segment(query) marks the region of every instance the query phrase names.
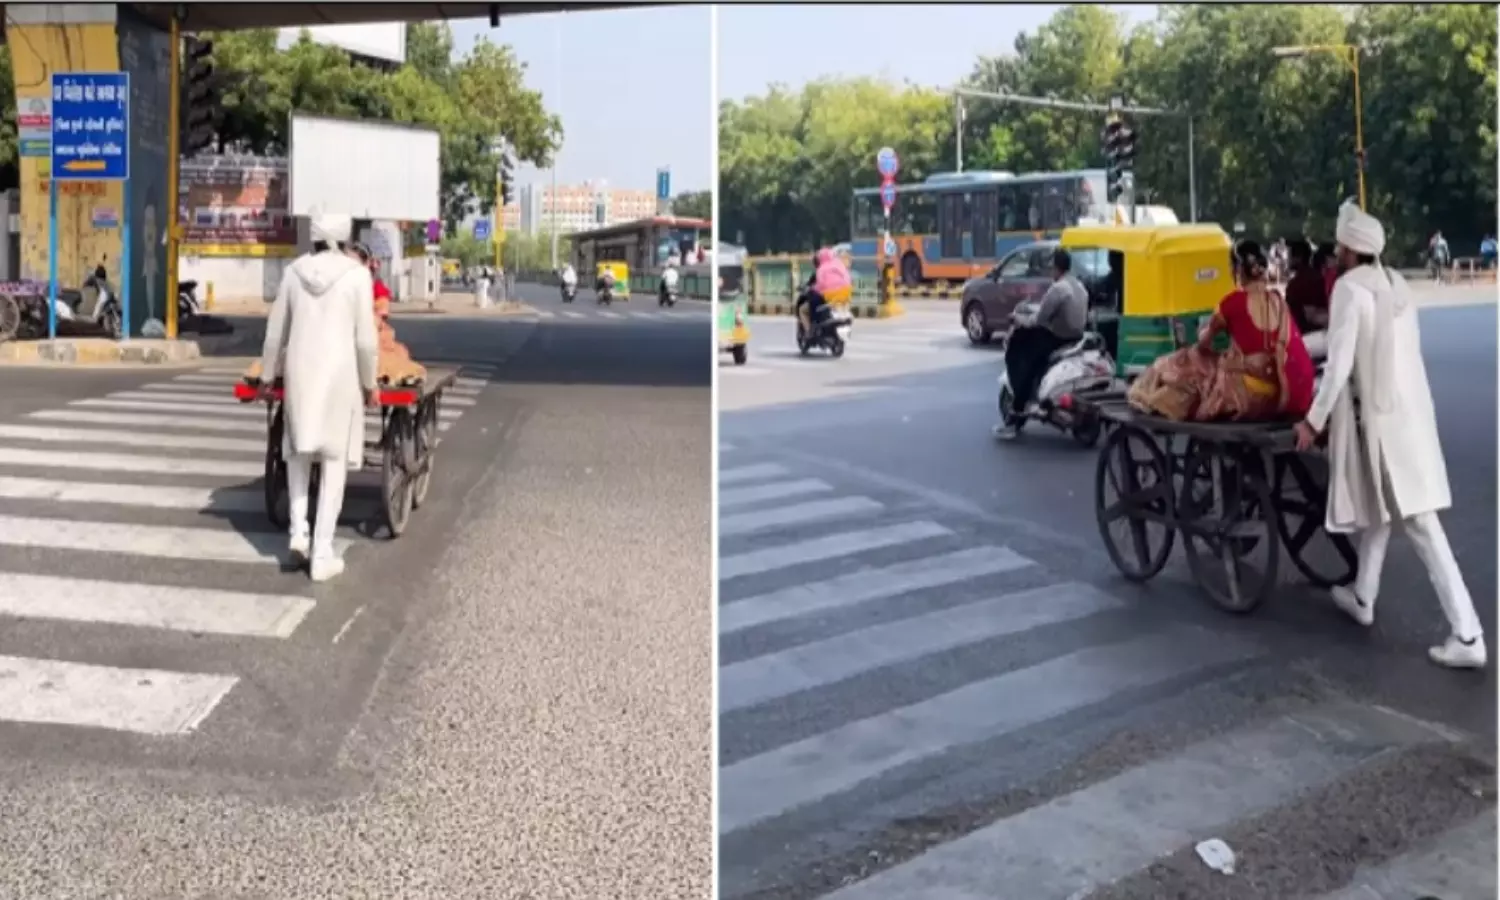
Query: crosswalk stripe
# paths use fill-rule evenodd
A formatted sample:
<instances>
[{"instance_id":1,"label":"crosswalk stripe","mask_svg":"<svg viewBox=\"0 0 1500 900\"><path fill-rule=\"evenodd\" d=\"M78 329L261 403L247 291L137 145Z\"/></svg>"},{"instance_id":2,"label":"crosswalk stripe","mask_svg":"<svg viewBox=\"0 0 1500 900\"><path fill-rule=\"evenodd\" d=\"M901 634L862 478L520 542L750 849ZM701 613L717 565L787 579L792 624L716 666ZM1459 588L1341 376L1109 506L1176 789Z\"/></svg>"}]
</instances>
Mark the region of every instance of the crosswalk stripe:
<instances>
[{"instance_id":1,"label":"crosswalk stripe","mask_svg":"<svg viewBox=\"0 0 1500 900\"><path fill-rule=\"evenodd\" d=\"M230 405L171 402L101 398L86 398L70 402L69 406L96 409L114 409L185 413L259 419L264 421L265 409L257 404Z\"/></svg>"},{"instance_id":2,"label":"crosswalk stripe","mask_svg":"<svg viewBox=\"0 0 1500 900\"><path fill-rule=\"evenodd\" d=\"M721 373L730 373L737 377L750 377L771 374L770 370L756 367L752 364L747 366L740 366L721 364L718 368Z\"/></svg>"},{"instance_id":3,"label":"crosswalk stripe","mask_svg":"<svg viewBox=\"0 0 1500 900\"><path fill-rule=\"evenodd\" d=\"M265 509L263 493L259 488L202 488L175 486L135 485L116 482L81 482L22 477L0 477L0 498L22 500L45 500L62 503L96 504L162 509L226 512L257 512Z\"/></svg>"},{"instance_id":4,"label":"crosswalk stripe","mask_svg":"<svg viewBox=\"0 0 1500 900\"><path fill-rule=\"evenodd\" d=\"M1062 584L1015 593L972 604L856 631L725 666L720 670L719 701L721 712L747 707L801 691L835 683L906 661L1047 625L1071 621L1120 607L1120 602L1095 589L1080 584Z\"/></svg>"},{"instance_id":5,"label":"crosswalk stripe","mask_svg":"<svg viewBox=\"0 0 1500 900\"><path fill-rule=\"evenodd\" d=\"M314 605L311 600L298 596L284 596L133 583L0 573L0 616L101 623L168 630L252 637L289 638Z\"/></svg>"},{"instance_id":6,"label":"crosswalk stripe","mask_svg":"<svg viewBox=\"0 0 1500 900\"><path fill-rule=\"evenodd\" d=\"M176 376L172 381L177 383L192 384L217 385L232 389L232 385L242 380L239 376L227 374L208 374L201 372L196 372Z\"/></svg>"},{"instance_id":7,"label":"crosswalk stripe","mask_svg":"<svg viewBox=\"0 0 1500 900\"><path fill-rule=\"evenodd\" d=\"M769 463L761 463L752 465L722 470L719 474L719 482L721 486L746 481L772 478L789 474L787 469L779 464Z\"/></svg>"},{"instance_id":8,"label":"crosswalk stripe","mask_svg":"<svg viewBox=\"0 0 1500 900\"><path fill-rule=\"evenodd\" d=\"M0 438L34 441L76 443L82 445L115 445L139 447L189 449L210 451L264 453L265 441L261 439L172 434L106 429L72 428L0 424Z\"/></svg>"},{"instance_id":9,"label":"crosswalk stripe","mask_svg":"<svg viewBox=\"0 0 1500 900\"><path fill-rule=\"evenodd\" d=\"M832 486L818 479L804 479L786 482L779 482L719 491L719 508L725 508L826 492L833 490Z\"/></svg>"},{"instance_id":10,"label":"crosswalk stripe","mask_svg":"<svg viewBox=\"0 0 1500 900\"><path fill-rule=\"evenodd\" d=\"M540 319L550 319L554 317L554 313L544 310L534 309L530 311L535 314Z\"/></svg>"},{"instance_id":11,"label":"crosswalk stripe","mask_svg":"<svg viewBox=\"0 0 1500 900\"><path fill-rule=\"evenodd\" d=\"M581 313L570 311L563 311L561 314L565 317L571 319L580 319L585 318L585 315Z\"/></svg>"},{"instance_id":12,"label":"crosswalk stripe","mask_svg":"<svg viewBox=\"0 0 1500 900\"><path fill-rule=\"evenodd\" d=\"M0 655L0 720L19 722L99 728L161 736L191 733L239 680L231 676L110 667Z\"/></svg>"},{"instance_id":13,"label":"crosswalk stripe","mask_svg":"<svg viewBox=\"0 0 1500 900\"><path fill-rule=\"evenodd\" d=\"M173 381L141 385L139 390L154 392L173 392L222 397L232 396L233 382L228 381L216 383L196 382L181 382Z\"/></svg>"},{"instance_id":14,"label":"crosswalk stripe","mask_svg":"<svg viewBox=\"0 0 1500 900\"><path fill-rule=\"evenodd\" d=\"M43 549L116 553L166 559L235 563L266 563L284 558L288 552L285 534L196 528L98 522L0 515L0 544ZM344 538L335 538L335 550L342 552L351 542Z\"/></svg>"},{"instance_id":15,"label":"crosswalk stripe","mask_svg":"<svg viewBox=\"0 0 1500 900\"><path fill-rule=\"evenodd\" d=\"M721 580L764 573L807 563L820 562L952 534L949 529L930 521L918 521L871 529L841 533L728 556L720 554L719 575Z\"/></svg>"},{"instance_id":16,"label":"crosswalk stripe","mask_svg":"<svg viewBox=\"0 0 1500 900\"><path fill-rule=\"evenodd\" d=\"M1317 900L1409 900L1422 897L1455 897L1453 885L1462 884L1474 887L1473 897L1495 896L1497 888L1495 814L1491 811L1447 831L1421 849L1401 855L1383 864L1357 873L1351 884L1341 890L1324 895Z\"/></svg>"},{"instance_id":17,"label":"crosswalk stripe","mask_svg":"<svg viewBox=\"0 0 1500 900\"><path fill-rule=\"evenodd\" d=\"M0 465L40 468L91 469L95 470L176 475L194 475L255 478L263 475L264 462L247 462L118 454L29 450L10 447L0 447Z\"/></svg>"},{"instance_id":18,"label":"crosswalk stripe","mask_svg":"<svg viewBox=\"0 0 1500 900\"><path fill-rule=\"evenodd\" d=\"M600 317L612 319L619 319L623 317L620 314L606 311L600 311L596 314Z\"/></svg>"},{"instance_id":19,"label":"crosswalk stripe","mask_svg":"<svg viewBox=\"0 0 1500 900\"><path fill-rule=\"evenodd\" d=\"M1041 898L1082 897L1239 820L1272 808L1337 779L1392 746L1366 710L1337 706L1284 716L1217 737L999 821L828 896L827 900L932 900L943 898L991 896L995 885L1003 883L1014 896ZM1138 657L1135 665L1113 670L1109 676L1140 684L1143 675L1187 670L1171 662L1174 656L1209 661L1216 638L1205 635L1164 647L1162 637L1135 643L1138 648L1157 646L1158 657ZM1011 694L1026 712L1044 705L1057 686L1041 685L1036 692ZM1010 704L996 704L992 694L985 707L1005 710ZM1493 848L1493 813L1489 814L1488 839ZM1079 852L1059 851L1060 842L1073 844ZM1059 852L1066 853L1068 865L1058 865Z\"/></svg>"},{"instance_id":20,"label":"crosswalk stripe","mask_svg":"<svg viewBox=\"0 0 1500 900\"><path fill-rule=\"evenodd\" d=\"M865 497L843 497L755 511L719 516L718 532L721 537L734 537L771 529L809 524L849 516L877 514L885 509L883 504Z\"/></svg>"},{"instance_id":21,"label":"crosswalk stripe","mask_svg":"<svg viewBox=\"0 0 1500 900\"><path fill-rule=\"evenodd\" d=\"M254 421L143 413L123 413L88 411L74 408L30 412L27 418L76 424L117 425L131 427L172 428L265 435L266 429L263 411L260 420Z\"/></svg>"},{"instance_id":22,"label":"crosswalk stripe","mask_svg":"<svg viewBox=\"0 0 1500 900\"><path fill-rule=\"evenodd\" d=\"M209 394L186 392L177 393L162 391L136 390L123 390L106 395L109 399L160 402L179 401L183 403L194 404L226 405L235 407L246 405L227 390L218 394Z\"/></svg>"},{"instance_id":23,"label":"crosswalk stripe","mask_svg":"<svg viewBox=\"0 0 1500 900\"><path fill-rule=\"evenodd\" d=\"M824 581L796 585L753 597L721 604L718 615L721 634L728 634L788 618L799 617L898 596L912 592L1017 570L1034 565L1032 561L1006 548L996 547L977 547L876 569L866 569Z\"/></svg>"},{"instance_id":24,"label":"crosswalk stripe","mask_svg":"<svg viewBox=\"0 0 1500 900\"><path fill-rule=\"evenodd\" d=\"M992 739L1106 700L1122 691L1147 687L1214 666L1241 661L1253 655L1250 647L1192 627L1181 626L1117 644L1086 648L1040 664L976 682L950 692L751 757L720 770L720 834L728 833L804 805L828 799L898 766L925 759L948 748ZM870 895L910 898L930 894L931 883L917 882L903 894ZM1022 896L1071 896L1049 890L1027 891Z\"/></svg>"}]
</instances>

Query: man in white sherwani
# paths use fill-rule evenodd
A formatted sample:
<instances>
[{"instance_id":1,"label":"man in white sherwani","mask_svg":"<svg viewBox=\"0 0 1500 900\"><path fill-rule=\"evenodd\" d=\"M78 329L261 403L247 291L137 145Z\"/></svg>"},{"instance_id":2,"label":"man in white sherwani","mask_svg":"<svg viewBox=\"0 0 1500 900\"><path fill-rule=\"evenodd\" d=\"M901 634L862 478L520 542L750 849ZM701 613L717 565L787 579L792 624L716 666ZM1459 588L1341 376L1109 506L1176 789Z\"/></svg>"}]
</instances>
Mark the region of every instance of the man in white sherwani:
<instances>
[{"instance_id":1,"label":"man in white sherwani","mask_svg":"<svg viewBox=\"0 0 1500 900\"><path fill-rule=\"evenodd\" d=\"M1331 592L1336 605L1361 625L1372 625L1382 568L1393 524L1399 520L1427 571L1450 626L1447 641L1428 650L1433 662L1452 668L1483 668L1488 662L1482 627L1437 513L1451 507L1451 494L1421 348L1417 309L1405 279L1378 261L1386 240L1382 224L1350 202L1340 209L1336 233L1341 274L1331 294L1327 360L1323 380L1306 420L1297 426L1299 448L1306 449L1326 427L1329 433L1329 499L1325 527L1332 533L1359 533L1359 569L1353 588L1338 587ZM1357 421L1354 405L1356 396L1360 407Z\"/></svg>"},{"instance_id":2,"label":"man in white sherwani","mask_svg":"<svg viewBox=\"0 0 1500 900\"><path fill-rule=\"evenodd\" d=\"M268 318L261 371L280 374L284 381L285 435L283 449L287 464L290 514L290 549L293 557L308 560L312 581L325 581L343 573L344 564L334 551L333 535L343 504L347 472L362 467L364 447L364 407L375 405L378 365L378 340L373 308L373 283L368 269L344 251L352 235L351 217L324 214L312 222L313 252L296 260L285 273ZM322 464L315 534L309 534L308 515L310 483L314 464Z\"/></svg>"}]
</instances>

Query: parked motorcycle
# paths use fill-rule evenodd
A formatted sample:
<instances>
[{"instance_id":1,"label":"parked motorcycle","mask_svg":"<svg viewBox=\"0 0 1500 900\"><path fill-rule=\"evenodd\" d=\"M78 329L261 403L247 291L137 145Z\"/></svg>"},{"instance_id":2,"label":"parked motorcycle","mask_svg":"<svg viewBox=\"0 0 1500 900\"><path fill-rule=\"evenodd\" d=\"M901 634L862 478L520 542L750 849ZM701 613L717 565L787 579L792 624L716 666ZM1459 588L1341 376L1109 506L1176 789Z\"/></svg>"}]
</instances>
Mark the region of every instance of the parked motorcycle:
<instances>
[{"instance_id":1,"label":"parked motorcycle","mask_svg":"<svg viewBox=\"0 0 1500 900\"><path fill-rule=\"evenodd\" d=\"M1002 425L1019 433L1028 421L1039 421L1069 434L1082 446L1090 447L1096 444L1102 432L1102 423L1098 416L1076 409L1072 401L1075 394L1109 388L1115 384L1115 363L1108 352L1104 337L1094 329L1091 316L1090 326L1081 340L1055 351L1049 359L1048 367L1038 386L1035 397L1023 416L1013 413L1014 395L1008 371L1003 371L998 380L998 408ZM1039 304L1031 301L1019 305L1012 316L1012 329L1030 324Z\"/></svg>"},{"instance_id":2,"label":"parked motorcycle","mask_svg":"<svg viewBox=\"0 0 1500 900\"><path fill-rule=\"evenodd\" d=\"M56 314L59 321L80 322L98 329L108 337L118 340L123 336L124 325L118 297L109 284L102 265L84 276L81 289L59 289L57 296Z\"/></svg>"},{"instance_id":3,"label":"parked motorcycle","mask_svg":"<svg viewBox=\"0 0 1500 900\"><path fill-rule=\"evenodd\" d=\"M179 281L178 306L178 319L179 325L189 321L195 317L201 315L202 310L196 295L196 289L199 283L195 280Z\"/></svg>"},{"instance_id":4,"label":"parked motorcycle","mask_svg":"<svg viewBox=\"0 0 1500 900\"><path fill-rule=\"evenodd\" d=\"M838 311L832 304L823 303L810 314L811 328L804 328L801 315L797 316L797 345L802 355L806 356L815 347L827 349L834 358L841 358L844 354L852 328L852 318L848 313Z\"/></svg>"}]
</instances>

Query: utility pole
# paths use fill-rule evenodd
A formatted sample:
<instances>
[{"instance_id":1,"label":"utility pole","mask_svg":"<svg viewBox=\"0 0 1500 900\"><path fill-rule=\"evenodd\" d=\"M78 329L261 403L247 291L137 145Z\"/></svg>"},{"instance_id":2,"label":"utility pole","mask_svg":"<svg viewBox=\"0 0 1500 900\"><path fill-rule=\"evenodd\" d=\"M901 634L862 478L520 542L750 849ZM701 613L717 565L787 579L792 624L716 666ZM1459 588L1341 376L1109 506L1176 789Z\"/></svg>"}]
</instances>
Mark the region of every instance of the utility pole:
<instances>
[{"instance_id":1,"label":"utility pole","mask_svg":"<svg viewBox=\"0 0 1500 900\"><path fill-rule=\"evenodd\" d=\"M551 251L551 268L554 273L559 271L558 194L558 176L557 165L561 147L559 146L552 156L551 187L549 202L550 211ZM558 116L561 117L563 83L562 74L563 59L562 54L562 21L564 13L558 12L556 21L555 40L555 55L556 89Z\"/></svg>"},{"instance_id":2,"label":"utility pole","mask_svg":"<svg viewBox=\"0 0 1500 900\"><path fill-rule=\"evenodd\" d=\"M1191 222L1197 222L1197 206L1194 121L1191 113L1162 108L1127 106L1122 105L1117 109L1112 105L1037 97L1006 93L996 93L956 87L952 91L960 105L963 97L967 97L1041 108L1079 112L1119 113L1134 116L1155 116L1173 118L1186 118L1188 127L1188 147L1189 217ZM962 122L961 117L958 122L959 132L961 136ZM962 171L961 154L957 170ZM961 137L957 145L961 147Z\"/></svg>"}]
</instances>

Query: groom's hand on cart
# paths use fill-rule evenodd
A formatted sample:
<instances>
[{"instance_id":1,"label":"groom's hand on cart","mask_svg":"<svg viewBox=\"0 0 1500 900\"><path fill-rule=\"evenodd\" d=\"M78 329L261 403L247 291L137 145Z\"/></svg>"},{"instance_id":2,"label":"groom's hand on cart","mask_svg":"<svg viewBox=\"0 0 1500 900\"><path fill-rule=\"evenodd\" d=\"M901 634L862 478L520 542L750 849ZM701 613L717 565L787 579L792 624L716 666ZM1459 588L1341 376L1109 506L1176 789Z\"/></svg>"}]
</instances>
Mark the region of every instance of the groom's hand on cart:
<instances>
[{"instance_id":1,"label":"groom's hand on cart","mask_svg":"<svg viewBox=\"0 0 1500 900\"><path fill-rule=\"evenodd\" d=\"M1305 451L1311 448L1316 442L1318 435L1317 431L1305 420L1295 424L1296 446L1297 451Z\"/></svg>"}]
</instances>

